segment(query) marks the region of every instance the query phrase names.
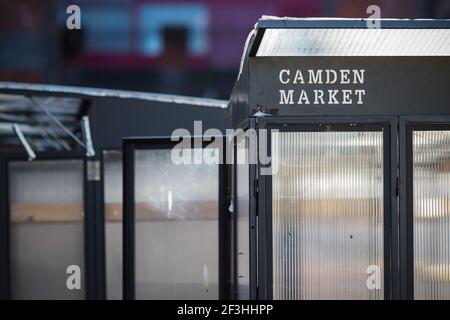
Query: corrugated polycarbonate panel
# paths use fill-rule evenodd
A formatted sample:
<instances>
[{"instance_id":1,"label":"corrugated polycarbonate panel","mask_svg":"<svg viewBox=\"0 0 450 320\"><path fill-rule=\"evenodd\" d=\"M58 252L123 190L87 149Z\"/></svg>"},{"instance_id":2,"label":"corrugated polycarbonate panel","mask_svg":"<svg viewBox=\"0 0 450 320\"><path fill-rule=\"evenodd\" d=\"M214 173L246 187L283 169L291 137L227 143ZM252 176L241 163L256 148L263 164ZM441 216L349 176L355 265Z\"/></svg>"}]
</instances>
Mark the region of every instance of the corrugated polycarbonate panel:
<instances>
[{"instance_id":1,"label":"corrugated polycarbonate panel","mask_svg":"<svg viewBox=\"0 0 450 320\"><path fill-rule=\"evenodd\" d=\"M218 165L207 161L200 164L175 164L171 157L171 149L135 150L135 277L136 299L218 299L218 264L219 252L218 219L219 175ZM204 150L196 149L195 158Z\"/></svg>"},{"instance_id":2,"label":"corrugated polycarbonate panel","mask_svg":"<svg viewBox=\"0 0 450 320\"><path fill-rule=\"evenodd\" d=\"M71 299L83 299L85 295L84 254L83 160L56 160L54 161L38 161L30 162L24 161L9 163L10 221L11 295L12 299L53 299L58 300ZM75 274L72 268L67 272L69 266L79 267L80 273ZM69 279L70 274L75 275Z\"/></svg>"},{"instance_id":3,"label":"corrugated polycarbonate panel","mask_svg":"<svg viewBox=\"0 0 450 320\"><path fill-rule=\"evenodd\" d=\"M450 55L450 29L267 29L262 40L256 56L446 56Z\"/></svg>"},{"instance_id":4,"label":"corrugated polycarbonate panel","mask_svg":"<svg viewBox=\"0 0 450 320\"><path fill-rule=\"evenodd\" d=\"M450 300L450 131L413 131L413 169L414 227L413 231L414 237L414 298L431 300L440 299Z\"/></svg>"},{"instance_id":5,"label":"corrugated polycarbonate panel","mask_svg":"<svg viewBox=\"0 0 450 320\"><path fill-rule=\"evenodd\" d=\"M363 132L353 132L272 132L272 164L275 169L272 188L273 250L273 299L384 299L383 277L383 131Z\"/></svg>"}]
</instances>

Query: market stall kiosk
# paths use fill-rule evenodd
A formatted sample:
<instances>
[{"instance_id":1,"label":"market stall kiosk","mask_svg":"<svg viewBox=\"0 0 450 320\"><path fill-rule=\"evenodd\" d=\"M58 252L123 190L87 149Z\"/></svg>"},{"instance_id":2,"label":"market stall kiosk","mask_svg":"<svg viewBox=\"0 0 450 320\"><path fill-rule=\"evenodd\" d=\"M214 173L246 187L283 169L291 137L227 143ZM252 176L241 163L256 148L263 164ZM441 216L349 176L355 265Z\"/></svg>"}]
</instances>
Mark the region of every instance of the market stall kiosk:
<instances>
[{"instance_id":1,"label":"market stall kiosk","mask_svg":"<svg viewBox=\"0 0 450 320\"><path fill-rule=\"evenodd\" d=\"M135 135L169 135L176 128L190 128L195 120L203 120L204 128L224 126L224 111L228 102L211 99L103 89L0 82L0 101L3 107L0 122L0 143L4 150L0 155L0 299L122 299L123 264L122 217L123 182L122 169L122 138ZM81 140L81 116L89 116L95 155L88 156L84 149L45 114L42 109L48 110ZM36 153L36 158L31 162L11 129L13 123L3 122L9 119L15 119ZM217 240L210 243L211 250L219 251ZM79 279L70 278L77 270L70 266L79 267ZM214 277L215 268L210 267L208 278ZM208 286L212 292L215 284L212 280ZM34 106L31 99L40 104L41 109Z\"/></svg>"},{"instance_id":2,"label":"market stall kiosk","mask_svg":"<svg viewBox=\"0 0 450 320\"><path fill-rule=\"evenodd\" d=\"M235 134L235 154L247 161L237 161L233 171L234 226L233 293L236 299L450 299L450 93L450 20L380 20L380 29L372 29L370 21L359 19L299 19L263 17L249 36L238 78L231 96L229 115L233 120L234 128L244 130Z\"/></svg>"}]
</instances>

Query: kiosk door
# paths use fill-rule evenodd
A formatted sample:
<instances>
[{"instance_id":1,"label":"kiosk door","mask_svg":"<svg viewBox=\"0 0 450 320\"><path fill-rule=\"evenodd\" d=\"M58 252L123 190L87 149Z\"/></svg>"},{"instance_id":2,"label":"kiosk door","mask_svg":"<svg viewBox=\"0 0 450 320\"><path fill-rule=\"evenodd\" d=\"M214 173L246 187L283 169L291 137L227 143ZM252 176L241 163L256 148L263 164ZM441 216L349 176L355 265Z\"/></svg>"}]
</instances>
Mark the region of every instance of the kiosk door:
<instances>
[{"instance_id":1,"label":"kiosk door","mask_svg":"<svg viewBox=\"0 0 450 320\"><path fill-rule=\"evenodd\" d=\"M217 299L221 296L220 283L222 268L225 264L220 261L222 229L224 227L221 203L224 193L220 184L223 166L219 164L221 153L220 148L199 146L189 145L176 150L177 143L168 139L141 139L125 141L124 160L125 187L124 236L125 246L124 259L124 298L132 299Z\"/></svg>"},{"instance_id":2,"label":"kiosk door","mask_svg":"<svg viewBox=\"0 0 450 320\"><path fill-rule=\"evenodd\" d=\"M264 241L261 258L267 267L259 272L263 278L266 297L277 299L381 299L390 297L389 271L390 267L391 155L391 137L392 123L387 121L348 119L307 120L303 119L298 122L294 120L272 119L263 121L261 128L268 130L267 152L269 161L260 161L260 178L265 196L260 202L264 212L259 228L260 242ZM259 139L260 156L264 143Z\"/></svg>"},{"instance_id":3,"label":"kiosk door","mask_svg":"<svg viewBox=\"0 0 450 320\"><path fill-rule=\"evenodd\" d=\"M443 123L446 119L441 118L437 121L416 119L406 120L401 128L405 134L405 148L400 151L405 153L403 171L405 179L402 206L402 229L405 236L402 248L407 254L403 269L407 275L406 291L408 299L443 300L450 300L450 121Z\"/></svg>"}]
</instances>

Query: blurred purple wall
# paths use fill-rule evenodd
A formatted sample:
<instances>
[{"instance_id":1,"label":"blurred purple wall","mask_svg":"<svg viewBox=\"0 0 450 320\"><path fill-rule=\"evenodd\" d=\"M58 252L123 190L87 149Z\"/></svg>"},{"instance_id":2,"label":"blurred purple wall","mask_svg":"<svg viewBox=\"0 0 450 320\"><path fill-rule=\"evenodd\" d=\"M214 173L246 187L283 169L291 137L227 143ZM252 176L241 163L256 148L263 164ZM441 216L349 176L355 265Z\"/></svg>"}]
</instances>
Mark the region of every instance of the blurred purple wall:
<instances>
[{"instance_id":1,"label":"blurred purple wall","mask_svg":"<svg viewBox=\"0 0 450 320\"><path fill-rule=\"evenodd\" d=\"M14 0L0 0L0 80L11 81L40 82L120 88L177 93L226 98L234 82L246 37L259 18L263 15L302 17L367 17L366 8L372 4L380 5L382 17L401 18L450 18L450 1L446 0L201 0L194 1L186 0L157 1L153 0ZM65 27L66 9L69 4L79 4L82 14L82 31L70 31Z\"/></svg>"}]
</instances>

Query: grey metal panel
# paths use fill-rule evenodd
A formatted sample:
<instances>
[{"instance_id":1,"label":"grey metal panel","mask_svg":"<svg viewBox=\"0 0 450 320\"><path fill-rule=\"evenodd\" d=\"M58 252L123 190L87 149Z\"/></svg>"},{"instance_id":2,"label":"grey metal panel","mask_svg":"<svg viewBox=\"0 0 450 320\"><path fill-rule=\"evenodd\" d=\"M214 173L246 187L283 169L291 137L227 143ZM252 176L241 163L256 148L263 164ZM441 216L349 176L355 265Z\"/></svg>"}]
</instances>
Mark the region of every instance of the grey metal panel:
<instances>
[{"instance_id":1,"label":"grey metal panel","mask_svg":"<svg viewBox=\"0 0 450 320\"><path fill-rule=\"evenodd\" d=\"M92 136L95 148L121 148L123 137L156 136L170 136L175 129L184 128L194 133L194 121L202 121L202 129L205 130L212 128L216 128L223 131L231 125L231 119L225 120L225 114L228 110L217 108L201 108L190 105L179 105L133 99L126 100L110 98L107 99L97 98L92 100L92 105L90 114L92 127ZM245 109L243 114L247 114L247 109Z\"/></svg>"},{"instance_id":2,"label":"grey metal panel","mask_svg":"<svg viewBox=\"0 0 450 320\"><path fill-rule=\"evenodd\" d=\"M450 96L448 92L448 83L450 83L450 57L284 57L273 57L267 58L255 57L250 59L250 106L249 115L261 110L269 116L287 116L300 115L305 116L394 115L444 115L449 114ZM363 83L336 84L327 84L326 79L321 83L308 83L307 77L304 84L290 82L285 85L280 83L279 74L282 69L290 69L292 80L297 69L303 72L322 70L365 70ZM324 90L325 94L334 89L339 90L342 99L342 90L365 90L363 104L358 104L358 99L353 99L350 104L343 104L342 100L337 104L329 104L326 95L324 105L319 99L318 104L314 104L314 90ZM293 90L293 104L280 103L280 90L288 91ZM306 90L310 98L310 104L298 103L302 90Z\"/></svg>"}]
</instances>

